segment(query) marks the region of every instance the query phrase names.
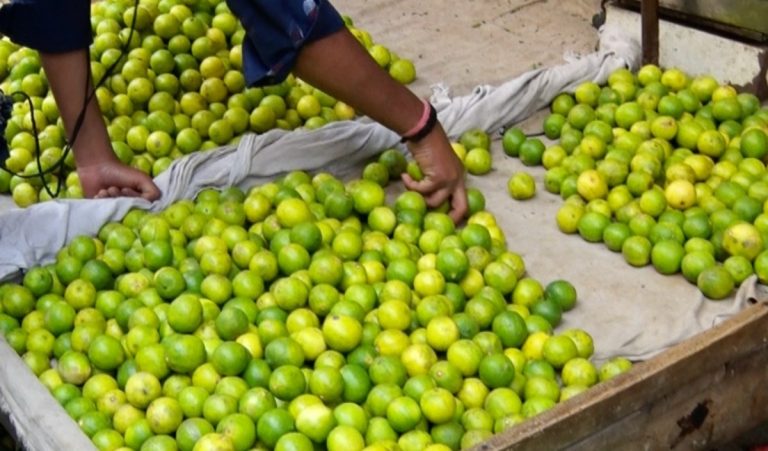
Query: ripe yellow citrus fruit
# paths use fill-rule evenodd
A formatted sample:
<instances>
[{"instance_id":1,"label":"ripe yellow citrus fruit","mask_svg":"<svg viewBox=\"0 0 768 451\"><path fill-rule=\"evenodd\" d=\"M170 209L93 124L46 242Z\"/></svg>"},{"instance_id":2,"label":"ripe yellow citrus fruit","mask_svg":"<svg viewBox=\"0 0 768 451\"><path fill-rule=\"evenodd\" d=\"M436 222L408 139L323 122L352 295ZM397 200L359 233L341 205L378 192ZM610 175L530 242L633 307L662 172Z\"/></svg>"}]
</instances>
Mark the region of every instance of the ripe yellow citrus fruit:
<instances>
[{"instance_id":1,"label":"ripe yellow citrus fruit","mask_svg":"<svg viewBox=\"0 0 768 451\"><path fill-rule=\"evenodd\" d=\"M697 199L695 188L691 182L687 180L675 180L666 187L664 193L669 206L676 209L683 210L695 205Z\"/></svg>"},{"instance_id":2,"label":"ripe yellow citrus fruit","mask_svg":"<svg viewBox=\"0 0 768 451\"><path fill-rule=\"evenodd\" d=\"M518 172L513 174L508 181L507 187L510 195L517 200L524 200L532 198L535 195L536 187L534 178L529 174L525 172Z\"/></svg>"}]
</instances>

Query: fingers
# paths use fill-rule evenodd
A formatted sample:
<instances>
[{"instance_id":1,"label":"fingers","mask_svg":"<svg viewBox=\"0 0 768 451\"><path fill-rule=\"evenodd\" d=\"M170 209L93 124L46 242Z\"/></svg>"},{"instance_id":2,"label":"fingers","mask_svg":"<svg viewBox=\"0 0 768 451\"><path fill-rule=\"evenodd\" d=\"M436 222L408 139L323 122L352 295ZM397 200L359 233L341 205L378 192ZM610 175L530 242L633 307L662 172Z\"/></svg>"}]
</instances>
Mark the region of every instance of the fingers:
<instances>
[{"instance_id":1,"label":"fingers","mask_svg":"<svg viewBox=\"0 0 768 451\"><path fill-rule=\"evenodd\" d=\"M160 191L150 177L146 176L139 180L135 187L131 188L134 194L131 195L141 197L147 200L152 201L159 199L161 195Z\"/></svg>"},{"instance_id":2,"label":"fingers","mask_svg":"<svg viewBox=\"0 0 768 451\"><path fill-rule=\"evenodd\" d=\"M160 198L162 193L155 184L151 181L150 185L144 187L140 195L143 198L147 200L152 201L156 200Z\"/></svg>"},{"instance_id":3,"label":"fingers","mask_svg":"<svg viewBox=\"0 0 768 451\"><path fill-rule=\"evenodd\" d=\"M402 179L406 187L410 190L418 192L423 195L428 206L434 208L448 200L451 194L451 187L440 187L439 183L435 181L431 178L427 178L421 181L414 181L408 174L403 174Z\"/></svg>"},{"instance_id":4,"label":"fingers","mask_svg":"<svg viewBox=\"0 0 768 451\"><path fill-rule=\"evenodd\" d=\"M425 196L425 200L428 206L432 208L436 208L446 201L450 200L452 208L449 215L455 223L459 223L465 217L468 210L468 204L465 187L463 181L458 182L455 186L440 187L438 182L429 177L420 181L415 181L405 172L401 177L406 188L420 193Z\"/></svg>"},{"instance_id":5,"label":"fingers","mask_svg":"<svg viewBox=\"0 0 768 451\"><path fill-rule=\"evenodd\" d=\"M109 197L120 197L121 195L121 189L115 186L111 186L107 188L108 196Z\"/></svg>"},{"instance_id":6,"label":"fingers","mask_svg":"<svg viewBox=\"0 0 768 451\"><path fill-rule=\"evenodd\" d=\"M457 225L466 215L468 210L468 204L466 190L463 184L460 184L454 192L451 199L451 203L452 209L448 214Z\"/></svg>"},{"instance_id":7,"label":"fingers","mask_svg":"<svg viewBox=\"0 0 768 451\"><path fill-rule=\"evenodd\" d=\"M120 190L120 192L121 196L126 197L140 197L141 193L137 191L130 187L125 187Z\"/></svg>"},{"instance_id":8,"label":"fingers","mask_svg":"<svg viewBox=\"0 0 768 451\"><path fill-rule=\"evenodd\" d=\"M161 192L149 175L137 169L123 164L116 160L77 169L78 170L85 197L102 198L131 197L139 197L151 201L160 198Z\"/></svg>"},{"instance_id":9,"label":"fingers","mask_svg":"<svg viewBox=\"0 0 768 451\"><path fill-rule=\"evenodd\" d=\"M431 208L435 208L439 206L450 198L452 193L450 188L443 188L435 191L429 194L425 199L427 205Z\"/></svg>"},{"instance_id":10,"label":"fingers","mask_svg":"<svg viewBox=\"0 0 768 451\"><path fill-rule=\"evenodd\" d=\"M130 186L118 187L120 186L109 186L109 187L100 189L93 197L96 199L102 199L118 197L140 197L149 200L153 200L158 199L160 191L156 188L153 190L138 191Z\"/></svg>"},{"instance_id":11,"label":"fingers","mask_svg":"<svg viewBox=\"0 0 768 451\"><path fill-rule=\"evenodd\" d=\"M131 174L130 180L120 186L117 193L112 197L140 197L150 201L154 201L160 197L161 193L150 177L143 173L139 173L137 174Z\"/></svg>"},{"instance_id":12,"label":"fingers","mask_svg":"<svg viewBox=\"0 0 768 451\"><path fill-rule=\"evenodd\" d=\"M432 177L428 177L420 181L415 181L408 173L403 173L401 177L406 187L410 190L416 191L422 194L426 194L430 193L434 191L438 188L438 184L434 180Z\"/></svg>"},{"instance_id":13,"label":"fingers","mask_svg":"<svg viewBox=\"0 0 768 451\"><path fill-rule=\"evenodd\" d=\"M153 201L159 198L161 193L157 187L152 182L151 184L134 187L124 187L117 189L117 193L110 197L140 197L149 201Z\"/></svg>"},{"instance_id":14,"label":"fingers","mask_svg":"<svg viewBox=\"0 0 768 451\"><path fill-rule=\"evenodd\" d=\"M113 186L108 187L100 189L92 198L99 199L120 197L121 193L121 189Z\"/></svg>"}]
</instances>

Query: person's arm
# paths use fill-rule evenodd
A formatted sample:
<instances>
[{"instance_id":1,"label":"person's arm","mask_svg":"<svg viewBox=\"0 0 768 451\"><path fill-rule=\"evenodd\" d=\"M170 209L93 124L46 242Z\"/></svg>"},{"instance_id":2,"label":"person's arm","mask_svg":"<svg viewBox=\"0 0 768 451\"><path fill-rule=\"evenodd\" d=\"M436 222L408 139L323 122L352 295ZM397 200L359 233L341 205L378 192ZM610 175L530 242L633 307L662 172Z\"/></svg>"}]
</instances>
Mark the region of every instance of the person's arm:
<instances>
[{"instance_id":1,"label":"person's arm","mask_svg":"<svg viewBox=\"0 0 768 451\"><path fill-rule=\"evenodd\" d=\"M418 123L424 110L423 102L407 88L399 84L380 68L345 27L338 31L306 44L299 53L294 70L295 74L309 83L352 106L383 125L401 135L405 133ZM449 215L457 222L467 213L467 204L463 165L455 154L441 125L437 123L431 133L416 142L408 142L409 149L419 164L425 176L422 181L414 181L407 173L402 176L407 188L417 191L425 195L428 205L435 207L450 199L452 208Z\"/></svg>"},{"instance_id":2,"label":"person's arm","mask_svg":"<svg viewBox=\"0 0 768 451\"><path fill-rule=\"evenodd\" d=\"M244 70L248 83L259 85L280 82L291 69L297 76L358 110L402 136L419 123L424 111L424 103L406 87L393 80L370 56L364 48L348 31L336 9L326 0L285 0L278 2L267 0L227 0L230 9L238 16L246 30L246 38L243 44ZM435 207L446 201L452 204L451 216L457 222L466 214L467 208L463 166L453 151L443 129L438 122L429 134L418 140L408 142L409 148L425 174L425 180L415 182L407 174L402 177L407 187L424 194L429 205Z\"/></svg>"},{"instance_id":3,"label":"person's arm","mask_svg":"<svg viewBox=\"0 0 768 451\"><path fill-rule=\"evenodd\" d=\"M73 139L73 130L87 94L94 88L87 83L90 67L87 49L91 41L90 4L89 0L27 0L3 4L0 8L0 32L19 44L38 50L52 90L61 114L69 139ZM84 121L73 147L79 177L85 197L140 196L153 201L161 194L149 176L136 169L123 165L114 154L97 102L94 97L88 105Z\"/></svg>"},{"instance_id":4,"label":"person's arm","mask_svg":"<svg viewBox=\"0 0 768 451\"><path fill-rule=\"evenodd\" d=\"M154 200L160 197L160 191L148 175L119 161L111 148L111 143L95 95L88 104L83 122L73 146L77 170L85 197L101 197L139 196L149 200ZM87 93L92 91L92 83L86 84L90 67L86 49L58 53L40 53L41 59L67 132L67 136L72 140L74 127L83 107L83 103Z\"/></svg>"}]
</instances>

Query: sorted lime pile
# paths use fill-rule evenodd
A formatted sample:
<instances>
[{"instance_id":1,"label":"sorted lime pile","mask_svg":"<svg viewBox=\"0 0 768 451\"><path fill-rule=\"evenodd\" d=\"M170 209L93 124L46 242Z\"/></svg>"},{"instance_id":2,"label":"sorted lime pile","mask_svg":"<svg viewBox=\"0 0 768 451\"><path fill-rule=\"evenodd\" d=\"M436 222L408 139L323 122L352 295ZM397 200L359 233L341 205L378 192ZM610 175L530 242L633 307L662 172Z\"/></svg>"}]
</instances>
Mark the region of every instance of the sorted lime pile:
<instances>
[{"instance_id":1,"label":"sorted lime pile","mask_svg":"<svg viewBox=\"0 0 768 451\"><path fill-rule=\"evenodd\" d=\"M768 282L768 175L765 164L768 153L768 111L753 94L741 93L707 75L692 77L676 68L664 70L648 64L635 73L622 69L612 72L605 87L588 81L577 87L573 94L562 93L551 103L551 113L544 121L545 136L558 142L541 153L537 161L522 160L526 164L542 164L546 169L545 188L566 200L557 213L557 224L563 232L579 235L589 242L602 242L612 251L621 252L628 263L638 267L651 264L662 274L681 274L711 299L727 298L748 276L756 273L762 282ZM503 138L504 151L523 158L523 146L530 142L519 129L508 129Z\"/></svg>"},{"instance_id":2,"label":"sorted lime pile","mask_svg":"<svg viewBox=\"0 0 768 451\"><path fill-rule=\"evenodd\" d=\"M242 43L245 33L239 21L229 10L225 1L140 0L135 19L135 33L131 35L130 26L134 19L134 0L106 0L90 4L94 41L90 48L91 64L94 81L102 80L108 67L119 60L114 72L96 92L115 152L120 160L154 176L165 170L173 160L187 154L236 142L246 132L262 133L274 128L293 129L298 127L317 128L331 121L352 119L356 115L353 108L292 76L281 84L259 88L247 88L242 70ZM34 133L39 139L41 168L46 171L62 160L66 135L37 53L29 48L20 47L3 38L0 43L0 88L6 93L21 91L31 96L34 106L34 130L29 106L18 97L5 133L11 154L5 164L12 174L39 174ZM395 79L404 84L414 81L416 71L411 61L397 56L347 19L348 28L376 60ZM12 193L15 203L22 207L51 198L38 178L20 178L0 169L0 193ZM59 197L80 198L82 192L70 152L65 159L65 190ZM46 176L51 189L56 187L58 173ZM128 55L121 53L130 36Z\"/></svg>"},{"instance_id":3,"label":"sorted lime pile","mask_svg":"<svg viewBox=\"0 0 768 451\"><path fill-rule=\"evenodd\" d=\"M363 449L441 450L470 447L630 368L629 360L616 358L597 369L589 359L594 349L591 336L580 328L554 332L564 312L574 307L578 296L572 284L560 279L543 284L527 275L522 257L507 250L504 235L489 212L475 210L465 226L458 229L445 213L429 211L421 194L405 191L387 206L382 185L366 179L343 183L330 175L293 172L276 182L252 188L247 194L237 189L205 190L194 201L182 199L159 214L133 210L121 221L104 225L96 237L78 236L60 251L54 263L27 271L22 283L0 285L0 329L10 344L99 449L245 450L250 449L311 450L319 447L347 451ZM406 161L389 150L379 160L396 179Z\"/></svg>"}]
</instances>

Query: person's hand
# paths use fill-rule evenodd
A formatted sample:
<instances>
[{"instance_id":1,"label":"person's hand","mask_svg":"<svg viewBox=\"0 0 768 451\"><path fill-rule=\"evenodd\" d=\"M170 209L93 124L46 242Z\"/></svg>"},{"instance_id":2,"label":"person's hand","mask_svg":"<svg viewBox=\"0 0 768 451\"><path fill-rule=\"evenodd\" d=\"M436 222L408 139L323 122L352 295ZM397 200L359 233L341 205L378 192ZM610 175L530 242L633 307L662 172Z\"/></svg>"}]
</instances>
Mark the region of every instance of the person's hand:
<instances>
[{"instance_id":1,"label":"person's hand","mask_svg":"<svg viewBox=\"0 0 768 451\"><path fill-rule=\"evenodd\" d=\"M150 177L142 171L123 164L117 158L83 166L77 169L84 196L88 198L131 197L140 197L152 201L158 199L161 193Z\"/></svg>"},{"instance_id":2,"label":"person's hand","mask_svg":"<svg viewBox=\"0 0 768 451\"><path fill-rule=\"evenodd\" d=\"M87 48L69 51L49 53L40 51L40 57L66 129L68 139L72 142L76 168L85 198L125 197L141 197L150 201L158 199L161 193L150 177L141 171L123 164L114 154L109 136L96 97L91 95L90 70ZM80 122L79 132L73 136L77 122ZM91 101L83 108L83 98L87 98Z\"/></svg>"},{"instance_id":3,"label":"person's hand","mask_svg":"<svg viewBox=\"0 0 768 451\"><path fill-rule=\"evenodd\" d=\"M418 192L424 195L428 206L434 208L449 200L452 207L449 214L455 223L459 223L466 214L468 209L467 199L464 176L464 167L452 148L439 122L430 133L418 142L408 144L409 149L419 165L424 175L424 180L416 181L405 172L402 176L402 180L407 188Z\"/></svg>"}]
</instances>

